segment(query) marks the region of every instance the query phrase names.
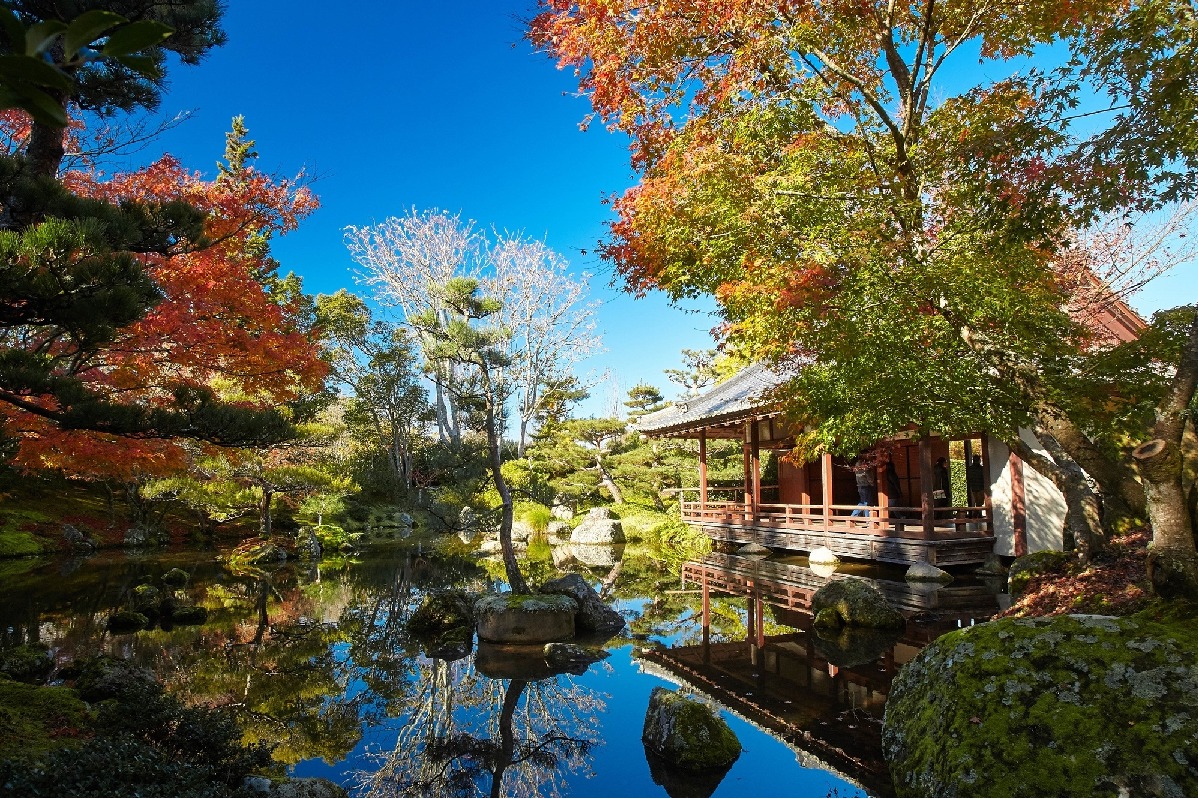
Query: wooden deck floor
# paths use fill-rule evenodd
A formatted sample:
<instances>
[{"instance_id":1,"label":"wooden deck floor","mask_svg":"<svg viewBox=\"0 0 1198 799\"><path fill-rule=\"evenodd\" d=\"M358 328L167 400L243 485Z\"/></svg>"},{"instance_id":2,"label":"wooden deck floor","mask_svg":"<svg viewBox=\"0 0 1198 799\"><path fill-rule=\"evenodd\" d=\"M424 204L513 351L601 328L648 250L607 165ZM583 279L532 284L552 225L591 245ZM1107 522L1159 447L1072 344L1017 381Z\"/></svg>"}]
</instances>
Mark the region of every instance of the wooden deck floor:
<instances>
[{"instance_id":1,"label":"wooden deck floor","mask_svg":"<svg viewBox=\"0 0 1198 799\"><path fill-rule=\"evenodd\" d=\"M742 503L699 503L683 502L682 519L717 541L741 544L752 542L768 547L806 553L824 546L840 557L908 565L922 560L938 566L980 564L993 551L994 541L984 509L952 508L937 510L943 516L932 521L930 530L925 529L921 520L914 517L917 509L867 509L868 516L850 516L856 506L833 506L826 515L820 507L790 505L760 505L755 513L748 512Z\"/></svg>"}]
</instances>

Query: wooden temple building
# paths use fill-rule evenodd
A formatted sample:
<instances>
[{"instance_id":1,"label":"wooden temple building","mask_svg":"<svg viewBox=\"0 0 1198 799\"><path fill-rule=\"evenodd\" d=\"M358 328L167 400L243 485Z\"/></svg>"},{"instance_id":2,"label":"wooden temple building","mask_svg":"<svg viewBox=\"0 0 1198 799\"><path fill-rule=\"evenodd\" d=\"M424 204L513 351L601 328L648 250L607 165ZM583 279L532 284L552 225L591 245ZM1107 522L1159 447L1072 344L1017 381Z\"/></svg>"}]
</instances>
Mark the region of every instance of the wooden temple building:
<instances>
[{"instance_id":1,"label":"wooden temple building","mask_svg":"<svg viewBox=\"0 0 1198 799\"><path fill-rule=\"evenodd\" d=\"M699 452L698 488L682 493L681 518L716 540L738 544L751 543L805 553L824 546L840 557L903 564L925 561L939 567L981 563L990 552L1013 557L1031 551L1061 547L1065 502L1053 484L1021 461L1003 443L981 434L960 439L960 447L937 435L917 438L913 431L901 431L885 442L898 479L888 478L882 464L875 466L876 502L861 506L852 462L826 453L817 461L798 467L779 457L794 447L794 436L778 409L763 399L783 378L765 365L754 364L702 395L640 418L636 428L648 436L697 439ZM734 487L708 484L708 443L720 439L742 442L745 482ZM983 491L971 504L967 496L946 497L936 487L937 462L943 457L946 470L955 459L957 475L974 462L980 456ZM763 481L763 465L768 458L776 467L769 485ZM1028 433L1026 439L1033 447L1040 447Z\"/></svg>"}]
</instances>

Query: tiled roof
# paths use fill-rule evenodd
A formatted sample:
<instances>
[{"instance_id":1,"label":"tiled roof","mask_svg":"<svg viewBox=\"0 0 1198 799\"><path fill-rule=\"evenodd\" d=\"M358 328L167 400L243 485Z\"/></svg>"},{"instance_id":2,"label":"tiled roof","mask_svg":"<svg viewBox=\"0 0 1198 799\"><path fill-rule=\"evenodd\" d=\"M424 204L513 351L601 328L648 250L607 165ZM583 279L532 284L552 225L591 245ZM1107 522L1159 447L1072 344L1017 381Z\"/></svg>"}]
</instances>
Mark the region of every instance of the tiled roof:
<instances>
[{"instance_id":1,"label":"tiled roof","mask_svg":"<svg viewBox=\"0 0 1198 799\"><path fill-rule=\"evenodd\" d=\"M688 400L682 400L667 408L641 417L634 427L644 434L668 434L698 427L700 423L729 422L751 415L750 411L773 411L769 403L763 399L764 395L781 383L785 378L782 374L762 364L753 364L740 371L730 379L699 396Z\"/></svg>"}]
</instances>

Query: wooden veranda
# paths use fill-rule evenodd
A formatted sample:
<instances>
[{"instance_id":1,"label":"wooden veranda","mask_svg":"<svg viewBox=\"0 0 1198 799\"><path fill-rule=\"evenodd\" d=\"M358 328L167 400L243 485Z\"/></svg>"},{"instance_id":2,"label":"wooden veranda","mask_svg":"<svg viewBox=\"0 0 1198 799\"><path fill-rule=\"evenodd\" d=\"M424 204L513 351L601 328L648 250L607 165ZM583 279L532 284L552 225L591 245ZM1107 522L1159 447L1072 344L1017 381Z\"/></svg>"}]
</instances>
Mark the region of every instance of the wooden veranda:
<instances>
[{"instance_id":1,"label":"wooden veranda","mask_svg":"<svg viewBox=\"0 0 1198 799\"><path fill-rule=\"evenodd\" d=\"M749 368L702 397L643 418L637 427L649 435L698 440L698 487L681 492L681 518L719 542L750 543L806 553L823 546L840 557L905 564L923 561L939 566L978 564L994 551L994 519L991 501L992 478L988 439L981 435L961 437L951 449L949 440L930 434L916 439L913 430L899 431L881 444L888 451L887 463L875 462L869 466L874 491L869 502L861 501L855 474L862 466L826 453L815 462L798 466L779 456L794 448L795 436L774 408L759 404L756 397L780 379L761 366ZM720 439L742 442L744 485L710 485L708 478L708 442ZM948 475L955 448L958 469L977 470L964 502L952 502L951 489L937 473ZM766 486L763 480L763 459L772 454L777 480Z\"/></svg>"}]
</instances>

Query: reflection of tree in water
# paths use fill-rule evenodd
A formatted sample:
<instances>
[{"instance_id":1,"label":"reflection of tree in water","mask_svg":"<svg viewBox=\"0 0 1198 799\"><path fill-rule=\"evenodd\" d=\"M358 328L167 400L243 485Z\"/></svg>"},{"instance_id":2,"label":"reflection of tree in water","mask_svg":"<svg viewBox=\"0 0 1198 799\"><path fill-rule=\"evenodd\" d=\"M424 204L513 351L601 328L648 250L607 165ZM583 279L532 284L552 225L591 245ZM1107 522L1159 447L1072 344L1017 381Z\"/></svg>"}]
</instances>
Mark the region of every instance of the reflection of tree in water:
<instances>
[{"instance_id":1,"label":"reflection of tree in water","mask_svg":"<svg viewBox=\"0 0 1198 799\"><path fill-rule=\"evenodd\" d=\"M407 717L392 751L379 755L380 767L375 772L361 774L361 787L369 796L528 796L561 795L561 775L587 767L591 747L598 743L598 714L605 710L602 696L563 675L536 681L513 679L507 682L485 678L469 662L428 661L408 698Z\"/></svg>"}]
</instances>

